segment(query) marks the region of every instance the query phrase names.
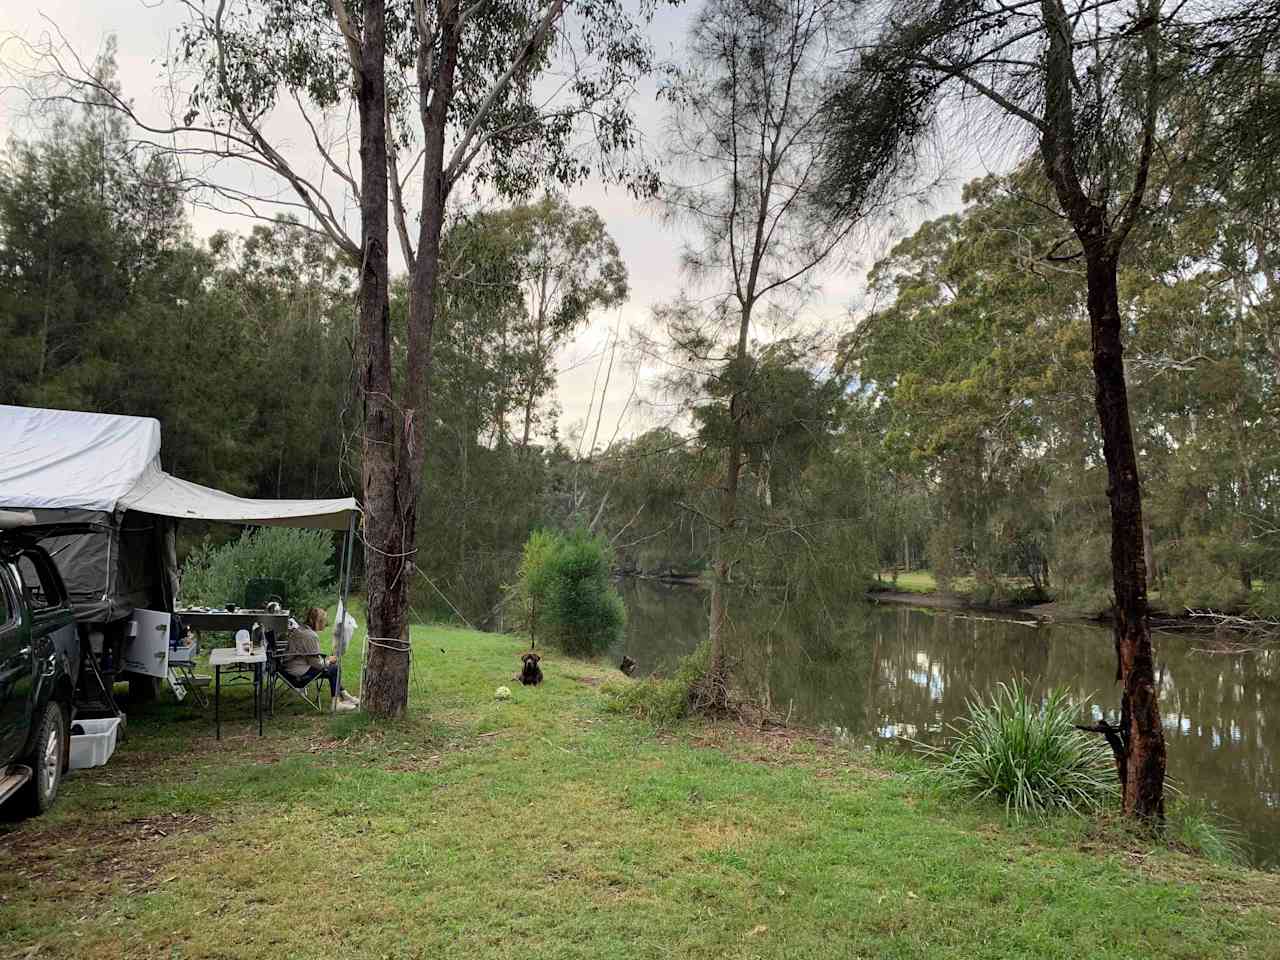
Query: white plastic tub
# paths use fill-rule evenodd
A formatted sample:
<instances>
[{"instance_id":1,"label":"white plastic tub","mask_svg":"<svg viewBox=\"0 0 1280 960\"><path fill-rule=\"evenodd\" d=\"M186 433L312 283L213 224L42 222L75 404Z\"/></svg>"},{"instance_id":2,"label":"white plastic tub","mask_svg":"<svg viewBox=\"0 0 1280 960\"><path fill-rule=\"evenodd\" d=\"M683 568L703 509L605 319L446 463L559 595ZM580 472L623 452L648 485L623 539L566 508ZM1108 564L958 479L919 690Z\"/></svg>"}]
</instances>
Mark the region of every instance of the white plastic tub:
<instances>
[{"instance_id":1,"label":"white plastic tub","mask_svg":"<svg viewBox=\"0 0 1280 960\"><path fill-rule=\"evenodd\" d=\"M118 718L76 720L73 725L83 728L84 734L70 736L70 769L81 769L103 765L109 760L116 746L120 721Z\"/></svg>"}]
</instances>

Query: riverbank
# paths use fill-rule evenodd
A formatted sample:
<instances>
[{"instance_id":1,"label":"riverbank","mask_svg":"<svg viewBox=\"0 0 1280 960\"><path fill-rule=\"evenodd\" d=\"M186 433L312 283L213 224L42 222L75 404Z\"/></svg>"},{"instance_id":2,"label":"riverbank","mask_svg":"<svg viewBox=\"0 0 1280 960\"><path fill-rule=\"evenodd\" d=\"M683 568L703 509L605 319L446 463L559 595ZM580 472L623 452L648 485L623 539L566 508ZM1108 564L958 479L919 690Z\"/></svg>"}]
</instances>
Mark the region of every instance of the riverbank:
<instances>
[{"instance_id":1,"label":"riverbank","mask_svg":"<svg viewBox=\"0 0 1280 960\"><path fill-rule=\"evenodd\" d=\"M918 570L899 574L894 578L886 573L868 592L867 597L874 602L913 606L931 609L964 610L989 613L1008 618L1044 622L1110 622L1110 613L1059 600L1030 604L1010 602L979 602L974 597L974 578L961 578L953 582L951 590L945 592L939 589L937 581L929 571ZM1026 583L1012 581L1006 585L1012 590L1027 587ZM1194 620L1186 619L1187 626L1197 626Z\"/></svg>"},{"instance_id":2,"label":"riverbank","mask_svg":"<svg viewBox=\"0 0 1280 960\"><path fill-rule=\"evenodd\" d=\"M132 713L129 738L107 767L73 774L51 816L6 826L0 841L0 939L7 954L34 957L592 957L1129 957L1280 956L1280 876L1212 864L1076 819L1013 826L996 809L954 806L917 791L902 762L803 733L696 723L662 731L612 711L601 687L617 670L547 654L542 688L512 685L519 639L436 627L414 627L414 710L403 722L375 725L363 717L308 714L299 700L257 739L243 690L227 707L223 741L214 741L210 715L164 702ZM500 683L514 690L510 702L493 699Z\"/></svg>"}]
</instances>

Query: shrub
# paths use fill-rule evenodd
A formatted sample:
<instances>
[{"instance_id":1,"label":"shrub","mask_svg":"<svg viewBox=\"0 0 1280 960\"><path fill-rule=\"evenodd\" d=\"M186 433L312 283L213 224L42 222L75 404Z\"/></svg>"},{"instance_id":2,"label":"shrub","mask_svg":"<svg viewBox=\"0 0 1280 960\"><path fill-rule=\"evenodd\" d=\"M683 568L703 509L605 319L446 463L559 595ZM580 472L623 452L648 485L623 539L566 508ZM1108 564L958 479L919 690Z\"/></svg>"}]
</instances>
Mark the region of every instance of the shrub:
<instances>
[{"instance_id":1,"label":"shrub","mask_svg":"<svg viewBox=\"0 0 1280 960\"><path fill-rule=\"evenodd\" d=\"M690 714L695 687L706 673L709 662L710 644L705 640L691 653L680 660L672 677L648 677L639 681L623 680L609 683L603 689L610 698L610 708L617 712L626 712L657 725L667 725L677 722Z\"/></svg>"},{"instance_id":2,"label":"shrub","mask_svg":"<svg viewBox=\"0 0 1280 960\"><path fill-rule=\"evenodd\" d=\"M1053 689L1043 700L1035 700L1023 684L1016 681L1009 685L1001 683L988 700L967 701L968 713L953 730L958 735L950 748L923 747L923 751L943 760L931 775L942 788L1002 802L1014 817L1063 809L1079 813L1099 811L1117 792L1114 763L1110 749L1102 739L1085 734L1074 727L1076 710L1064 689Z\"/></svg>"},{"instance_id":3,"label":"shrub","mask_svg":"<svg viewBox=\"0 0 1280 960\"><path fill-rule=\"evenodd\" d=\"M296 612L311 606L325 606L329 602L334 576L332 564L333 544L329 531L272 527L243 532L239 539L215 547L206 541L194 549L182 567L181 594L184 604L218 606L229 602L244 606L246 581L253 578L275 578L284 581L287 605Z\"/></svg>"},{"instance_id":4,"label":"shrub","mask_svg":"<svg viewBox=\"0 0 1280 960\"><path fill-rule=\"evenodd\" d=\"M520 568L518 585L525 626L533 637L546 637L571 655L596 656L622 637L626 618L623 600L610 581L611 551L606 541L581 529L569 535L543 530L534 532L526 543Z\"/></svg>"}]
</instances>

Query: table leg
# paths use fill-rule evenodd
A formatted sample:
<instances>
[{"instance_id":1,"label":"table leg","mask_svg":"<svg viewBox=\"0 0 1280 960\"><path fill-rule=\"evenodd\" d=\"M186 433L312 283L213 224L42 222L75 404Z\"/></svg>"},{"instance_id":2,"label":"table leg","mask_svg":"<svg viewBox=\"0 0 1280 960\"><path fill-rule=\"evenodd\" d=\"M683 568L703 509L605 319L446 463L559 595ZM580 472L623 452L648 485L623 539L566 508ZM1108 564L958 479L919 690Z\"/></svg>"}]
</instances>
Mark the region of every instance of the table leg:
<instances>
[{"instance_id":1,"label":"table leg","mask_svg":"<svg viewBox=\"0 0 1280 960\"><path fill-rule=\"evenodd\" d=\"M259 732L260 738L263 734L263 707L261 703L262 671L262 664L255 662L255 677L254 681L255 697L255 705L259 727Z\"/></svg>"},{"instance_id":2,"label":"table leg","mask_svg":"<svg viewBox=\"0 0 1280 960\"><path fill-rule=\"evenodd\" d=\"M215 713L216 739L220 741L220 683L221 665L215 665Z\"/></svg>"}]
</instances>

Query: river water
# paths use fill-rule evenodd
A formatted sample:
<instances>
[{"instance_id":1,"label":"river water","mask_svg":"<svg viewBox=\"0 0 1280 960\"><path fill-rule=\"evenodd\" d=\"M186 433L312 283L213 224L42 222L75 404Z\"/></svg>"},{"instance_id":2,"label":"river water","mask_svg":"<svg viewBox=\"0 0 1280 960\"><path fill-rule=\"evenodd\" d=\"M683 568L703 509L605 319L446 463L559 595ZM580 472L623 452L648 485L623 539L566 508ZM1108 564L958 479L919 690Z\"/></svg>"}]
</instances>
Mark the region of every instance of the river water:
<instances>
[{"instance_id":1,"label":"river water","mask_svg":"<svg viewBox=\"0 0 1280 960\"><path fill-rule=\"evenodd\" d=\"M839 609L742 596L735 601L732 647L740 658L739 675L751 690L795 722L835 728L859 738L910 747L909 741L944 743L950 725L965 713L966 698L988 692L998 682L1025 676L1035 687L1067 686L1085 715L1114 717L1119 705L1111 631L1085 624L1028 625L961 611L930 611L885 604L855 603ZM1204 638L1160 634L1157 639L1157 670L1171 779L1188 797L1204 802L1240 833L1255 865L1280 870L1280 649L1258 654L1227 655L1203 653ZM612 654L628 653L639 662L641 674L664 670L707 635L707 594L694 589L627 579L621 586L629 614L626 639Z\"/></svg>"}]
</instances>

